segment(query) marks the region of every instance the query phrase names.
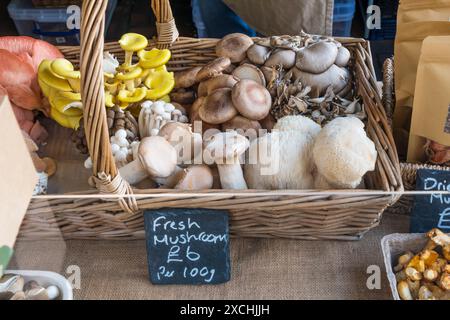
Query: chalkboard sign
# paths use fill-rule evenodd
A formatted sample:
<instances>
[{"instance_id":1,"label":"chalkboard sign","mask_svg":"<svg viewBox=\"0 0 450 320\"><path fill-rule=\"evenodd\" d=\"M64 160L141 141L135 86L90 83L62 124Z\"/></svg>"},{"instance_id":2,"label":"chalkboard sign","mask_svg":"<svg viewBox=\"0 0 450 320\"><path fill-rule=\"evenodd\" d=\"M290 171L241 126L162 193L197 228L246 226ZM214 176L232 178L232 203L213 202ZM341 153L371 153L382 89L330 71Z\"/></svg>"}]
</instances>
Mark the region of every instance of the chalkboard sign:
<instances>
[{"instance_id":1,"label":"chalkboard sign","mask_svg":"<svg viewBox=\"0 0 450 320\"><path fill-rule=\"evenodd\" d=\"M185 209L167 208L158 210L146 210L144 214L147 246L148 265L150 280L153 284L217 284L229 281L230 275L229 240L228 213L224 211L201 209Z\"/></svg>"},{"instance_id":2,"label":"chalkboard sign","mask_svg":"<svg viewBox=\"0 0 450 320\"><path fill-rule=\"evenodd\" d=\"M414 233L423 233L437 227L438 228L445 232L450 232L450 193L445 193L450 191L450 172L446 171L423 169L417 170L416 189L418 191L439 191L437 193L422 195L415 195L414 205L412 213L410 231Z\"/></svg>"}]
</instances>

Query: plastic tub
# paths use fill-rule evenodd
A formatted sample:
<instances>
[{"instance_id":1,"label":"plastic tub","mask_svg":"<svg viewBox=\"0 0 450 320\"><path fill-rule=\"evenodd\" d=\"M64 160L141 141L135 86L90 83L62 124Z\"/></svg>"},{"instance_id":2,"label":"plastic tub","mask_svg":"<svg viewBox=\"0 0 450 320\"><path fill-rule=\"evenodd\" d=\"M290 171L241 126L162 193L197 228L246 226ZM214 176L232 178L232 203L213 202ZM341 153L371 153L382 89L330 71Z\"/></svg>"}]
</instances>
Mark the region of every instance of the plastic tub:
<instances>
[{"instance_id":1,"label":"plastic tub","mask_svg":"<svg viewBox=\"0 0 450 320\"><path fill-rule=\"evenodd\" d=\"M67 26L67 21L70 16L67 12L67 8L38 8L34 7L31 0L12 0L8 6L8 11L15 24L17 30L20 35L30 36L39 39L44 40L55 45L79 45L80 41L80 30L76 29L70 30ZM105 32L107 30L112 18L113 13L117 4L117 0L110 0L107 6Z\"/></svg>"},{"instance_id":2,"label":"plastic tub","mask_svg":"<svg viewBox=\"0 0 450 320\"><path fill-rule=\"evenodd\" d=\"M334 0L333 27L333 35L343 37L350 37L351 33L352 23L355 12L355 0Z\"/></svg>"},{"instance_id":3,"label":"plastic tub","mask_svg":"<svg viewBox=\"0 0 450 320\"><path fill-rule=\"evenodd\" d=\"M40 286L47 287L53 285L59 288L60 292L59 300L73 300L73 291L71 285L67 279L60 275L56 273L47 271L38 271L16 270L6 270L3 274L15 274L24 277L26 283L33 280L37 282Z\"/></svg>"}]
</instances>

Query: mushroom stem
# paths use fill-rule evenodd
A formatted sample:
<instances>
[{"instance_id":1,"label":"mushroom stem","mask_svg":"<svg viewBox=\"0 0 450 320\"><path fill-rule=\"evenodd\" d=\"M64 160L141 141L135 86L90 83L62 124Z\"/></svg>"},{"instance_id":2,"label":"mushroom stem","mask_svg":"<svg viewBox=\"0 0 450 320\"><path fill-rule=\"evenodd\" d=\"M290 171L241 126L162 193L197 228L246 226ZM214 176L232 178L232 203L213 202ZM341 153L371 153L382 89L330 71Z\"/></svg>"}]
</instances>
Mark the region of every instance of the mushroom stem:
<instances>
[{"instance_id":1,"label":"mushroom stem","mask_svg":"<svg viewBox=\"0 0 450 320\"><path fill-rule=\"evenodd\" d=\"M122 178L126 180L129 184L133 185L138 183L144 180L148 177L148 172L143 166L139 158L135 160L120 168L119 171Z\"/></svg>"},{"instance_id":2,"label":"mushroom stem","mask_svg":"<svg viewBox=\"0 0 450 320\"><path fill-rule=\"evenodd\" d=\"M243 172L240 164L237 158L236 160L235 158L234 163L227 163L231 161L229 160L225 161L226 163L217 165L219 173L221 184L223 189L240 190L244 190L248 189L247 184L243 176Z\"/></svg>"},{"instance_id":3,"label":"mushroom stem","mask_svg":"<svg viewBox=\"0 0 450 320\"><path fill-rule=\"evenodd\" d=\"M124 64L127 68L128 67L132 65L133 51L126 51L125 54L125 59Z\"/></svg>"}]
</instances>

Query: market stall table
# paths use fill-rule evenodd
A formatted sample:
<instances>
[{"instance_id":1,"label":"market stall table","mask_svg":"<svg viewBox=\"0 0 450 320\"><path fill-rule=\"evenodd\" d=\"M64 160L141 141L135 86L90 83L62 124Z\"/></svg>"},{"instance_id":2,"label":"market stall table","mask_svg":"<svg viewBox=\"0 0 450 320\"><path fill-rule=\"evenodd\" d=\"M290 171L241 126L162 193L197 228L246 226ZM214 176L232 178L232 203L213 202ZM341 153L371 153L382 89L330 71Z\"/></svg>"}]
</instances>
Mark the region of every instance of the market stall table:
<instances>
[{"instance_id":1,"label":"market stall table","mask_svg":"<svg viewBox=\"0 0 450 320\"><path fill-rule=\"evenodd\" d=\"M81 273L81 289L73 291L75 299L388 299L392 298L385 272L380 242L383 235L399 232L408 232L409 220L407 216L390 214L385 216L380 226L367 234L361 241L348 242L330 241L305 241L265 239L232 239L231 246L232 276L228 284L213 286L155 286L148 281L146 250L144 241L27 241L19 241L16 246L16 252L11 267L21 269L34 269L55 271L67 276L65 272L69 266L79 266ZM380 266L382 278L380 290L369 290L366 285L368 276L367 268L372 265Z\"/></svg>"}]
</instances>

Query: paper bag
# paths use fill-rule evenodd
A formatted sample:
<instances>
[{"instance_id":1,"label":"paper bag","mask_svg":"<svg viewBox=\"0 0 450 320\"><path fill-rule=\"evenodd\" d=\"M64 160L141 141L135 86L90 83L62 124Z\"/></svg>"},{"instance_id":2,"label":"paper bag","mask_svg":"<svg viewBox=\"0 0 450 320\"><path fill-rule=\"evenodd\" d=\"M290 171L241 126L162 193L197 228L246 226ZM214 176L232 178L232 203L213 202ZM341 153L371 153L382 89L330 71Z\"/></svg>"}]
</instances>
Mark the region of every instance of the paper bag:
<instances>
[{"instance_id":1,"label":"paper bag","mask_svg":"<svg viewBox=\"0 0 450 320\"><path fill-rule=\"evenodd\" d=\"M21 130L18 125L7 96L0 96L0 127L2 130L2 137L0 140L0 150L2 150L0 157L0 277L5 268L12 253L12 249L14 245L17 235L37 181L37 174L22 136Z\"/></svg>"},{"instance_id":2,"label":"paper bag","mask_svg":"<svg viewBox=\"0 0 450 320\"><path fill-rule=\"evenodd\" d=\"M411 113L413 105L416 82L417 69L423 40L428 36L443 36L450 35L450 21L429 21L425 22L412 22L400 24L397 29L397 35L395 45L395 82L396 104L393 123L398 152L402 158L406 155L410 126Z\"/></svg>"},{"instance_id":3,"label":"paper bag","mask_svg":"<svg viewBox=\"0 0 450 320\"><path fill-rule=\"evenodd\" d=\"M424 40L421 53L417 74L414 103L412 118L408 151L408 162L424 162L425 159L424 146L427 139L434 141L446 146L450 146L450 36L442 36L440 37L428 37Z\"/></svg>"},{"instance_id":4,"label":"paper bag","mask_svg":"<svg viewBox=\"0 0 450 320\"><path fill-rule=\"evenodd\" d=\"M397 24L400 25L404 23L423 21L450 21L450 0L401 0L397 15Z\"/></svg>"}]
</instances>

